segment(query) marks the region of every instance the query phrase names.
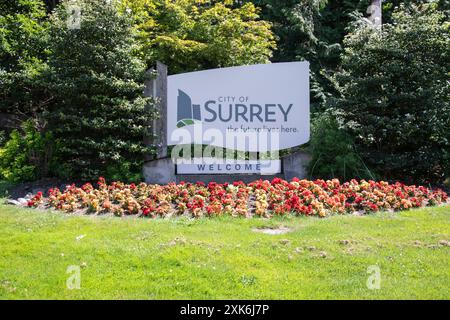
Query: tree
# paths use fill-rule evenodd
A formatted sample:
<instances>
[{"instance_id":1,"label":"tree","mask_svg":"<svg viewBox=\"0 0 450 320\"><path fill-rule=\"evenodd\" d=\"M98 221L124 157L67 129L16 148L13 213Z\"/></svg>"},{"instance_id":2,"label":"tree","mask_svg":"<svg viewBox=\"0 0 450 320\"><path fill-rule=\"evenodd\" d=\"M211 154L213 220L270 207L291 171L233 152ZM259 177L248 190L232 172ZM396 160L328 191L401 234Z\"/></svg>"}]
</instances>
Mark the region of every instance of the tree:
<instances>
[{"instance_id":1,"label":"tree","mask_svg":"<svg viewBox=\"0 0 450 320\"><path fill-rule=\"evenodd\" d=\"M50 88L57 96L57 106L47 116L55 137L60 143L59 157L69 176L85 179L92 179L102 175L122 174L114 178L130 179L129 173L140 171L144 152L149 152L142 142L151 113L145 111L145 105L150 101L142 97L146 66L136 55L138 48L132 28L131 19L128 14L120 14L112 1L98 0L62 1L51 17L49 48L51 52L49 59ZM78 12L78 6L82 16L78 26L77 16L71 16L72 12Z\"/></svg>"},{"instance_id":2,"label":"tree","mask_svg":"<svg viewBox=\"0 0 450 320\"><path fill-rule=\"evenodd\" d=\"M259 20L258 10L253 4L249 3L236 7L232 7L233 1L227 0L122 0L121 5L122 12L131 11L135 19L143 48L142 54L150 67L157 59L168 65L170 73L175 73L221 67L261 63L268 63L275 45L274 38L268 22Z\"/></svg>"},{"instance_id":3,"label":"tree","mask_svg":"<svg viewBox=\"0 0 450 320\"><path fill-rule=\"evenodd\" d=\"M0 0L0 111L2 118L11 120L0 124L6 126L19 127L21 122L31 117L38 121L39 115L51 100L43 84L41 76L46 68L45 39L46 34L45 9L41 0L20 0L14 1ZM38 128L43 124L37 124Z\"/></svg>"},{"instance_id":4,"label":"tree","mask_svg":"<svg viewBox=\"0 0 450 320\"><path fill-rule=\"evenodd\" d=\"M442 182L450 172L450 107L448 98L450 93L448 70L450 70L450 49L449 27L444 13L435 9L435 5L403 7L392 14L392 24L384 24L382 30L376 30L366 25L360 26L344 40L345 52L342 63L343 70L335 76L339 86L340 97L330 106L342 111L346 129L354 139L358 150L369 167L389 179Z\"/></svg>"}]
</instances>

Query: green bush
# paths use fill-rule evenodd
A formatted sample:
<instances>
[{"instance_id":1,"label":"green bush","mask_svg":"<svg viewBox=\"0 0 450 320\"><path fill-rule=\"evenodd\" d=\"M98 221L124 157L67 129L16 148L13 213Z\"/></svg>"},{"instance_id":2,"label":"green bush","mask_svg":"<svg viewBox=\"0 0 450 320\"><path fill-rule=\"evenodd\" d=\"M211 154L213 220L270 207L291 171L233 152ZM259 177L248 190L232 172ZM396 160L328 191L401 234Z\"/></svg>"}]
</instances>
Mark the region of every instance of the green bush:
<instances>
[{"instance_id":1,"label":"green bush","mask_svg":"<svg viewBox=\"0 0 450 320\"><path fill-rule=\"evenodd\" d=\"M143 137L147 132L147 125L154 114L145 108L150 99L142 97L146 68L145 63L136 56L138 47L132 27L131 17L126 13L120 15L112 0L110 4L104 0L78 0L62 2L50 18L49 67L49 86L55 96L56 106L46 116L54 136L60 143L58 157L65 166L66 175L84 180L94 179L100 176L106 176L112 168L121 168L125 162L130 163L129 169L140 173L144 153L152 152L143 143ZM68 5L78 5L82 13L79 28L69 28L66 22L70 20Z\"/></svg>"},{"instance_id":2,"label":"green bush","mask_svg":"<svg viewBox=\"0 0 450 320\"><path fill-rule=\"evenodd\" d=\"M46 17L45 8L41 0L20 0L10 1L0 0L0 113L13 114L22 121L32 117L36 119L35 115L43 111L50 102L51 98L46 91L41 76L46 67L45 60Z\"/></svg>"},{"instance_id":3,"label":"green bush","mask_svg":"<svg viewBox=\"0 0 450 320\"><path fill-rule=\"evenodd\" d=\"M340 97L330 106L342 111L345 129L354 141L356 149L367 165L386 179L395 179L403 181L432 182L440 183L450 174L450 111L449 94L450 46L449 25L443 12L435 11L433 4L424 6L403 8L393 13L393 24L384 24L382 30L376 29L368 25L361 25L346 38L342 72L336 75Z\"/></svg>"},{"instance_id":4,"label":"green bush","mask_svg":"<svg viewBox=\"0 0 450 320\"><path fill-rule=\"evenodd\" d=\"M353 139L342 127L340 116L335 112L328 110L313 118L312 125L310 147L312 155L312 159L309 166L309 173L311 177L326 178L326 179L337 178L344 180L355 178L376 179L375 175L368 169L356 151Z\"/></svg>"},{"instance_id":5,"label":"green bush","mask_svg":"<svg viewBox=\"0 0 450 320\"><path fill-rule=\"evenodd\" d=\"M32 122L29 121L23 124L22 131L16 130L12 131L9 138L5 144L0 150L0 175L2 178L12 182L29 181L38 179L47 175L54 164L54 148L53 137L50 132L44 133L38 132L33 126Z\"/></svg>"},{"instance_id":6,"label":"green bush","mask_svg":"<svg viewBox=\"0 0 450 320\"><path fill-rule=\"evenodd\" d=\"M107 180L114 181L122 181L128 183L137 183L143 181L142 165L141 161L133 162L127 161L123 161L123 162L109 166L106 170L105 176Z\"/></svg>"}]
</instances>

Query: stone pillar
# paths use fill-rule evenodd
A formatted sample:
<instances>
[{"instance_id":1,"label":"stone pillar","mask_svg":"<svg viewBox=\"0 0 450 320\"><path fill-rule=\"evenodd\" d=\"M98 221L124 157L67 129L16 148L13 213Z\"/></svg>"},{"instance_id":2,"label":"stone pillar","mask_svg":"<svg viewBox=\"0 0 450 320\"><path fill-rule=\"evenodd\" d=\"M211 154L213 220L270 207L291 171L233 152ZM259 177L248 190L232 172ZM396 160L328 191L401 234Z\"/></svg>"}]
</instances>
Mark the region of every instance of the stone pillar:
<instances>
[{"instance_id":1,"label":"stone pillar","mask_svg":"<svg viewBox=\"0 0 450 320\"><path fill-rule=\"evenodd\" d=\"M167 184L171 182L176 182L175 166L170 157L163 158L154 160L144 163L143 172L145 182L149 184Z\"/></svg>"},{"instance_id":2,"label":"stone pillar","mask_svg":"<svg viewBox=\"0 0 450 320\"><path fill-rule=\"evenodd\" d=\"M299 150L283 157L282 158L282 163L284 175L285 180L290 180L295 177L302 179L307 179L308 175L307 172L307 168L311 159L311 155L306 152L302 150Z\"/></svg>"},{"instance_id":3,"label":"stone pillar","mask_svg":"<svg viewBox=\"0 0 450 320\"><path fill-rule=\"evenodd\" d=\"M151 145L156 146L156 159L165 158L167 155L167 132L166 134L167 126L166 124L167 120L167 66L158 61L156 65L156 69L151 69L146 72L152 77L145 82L144 97L152 97L155 101L155 105L147 104L147 111L154 111L150 109L153 108L158 113L158 117L149 123L151 135L144 137L144 143L147 145ZM155 158L151 155L146 155L145 161L149 161ZM156 73L156 78L153 74Z\"/></svg>"},{"instance_id":4,"label":"stone pillar","mask_svg":"<svg viewBox=\"0 0 450 320\"><path fill-rule=\"evenodd\" d=\"M158 116L148 124L150 130L149 135L144 137L144 142L146 146L156 146L156 155L148 154L144 156L144 165L143 170L144 178L146 183L166 184L175 181L175 166L170 157L168 159L167 142L167 66L158 61L155 69L151 69L147 71L150 79L145 82L144 97L151 97L155 100L155 104L150 104L146 107L148 112L154 111L158 112Z\"/></svg>"}]
</instances>

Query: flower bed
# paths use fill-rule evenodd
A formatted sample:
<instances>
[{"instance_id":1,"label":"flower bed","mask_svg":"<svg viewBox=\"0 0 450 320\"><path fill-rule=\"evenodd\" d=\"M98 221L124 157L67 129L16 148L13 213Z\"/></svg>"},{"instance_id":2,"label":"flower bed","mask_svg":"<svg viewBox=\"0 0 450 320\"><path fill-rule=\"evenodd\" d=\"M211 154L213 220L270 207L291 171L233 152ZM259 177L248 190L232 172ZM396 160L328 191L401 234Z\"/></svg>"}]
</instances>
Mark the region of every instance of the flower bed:
<instances>
[{"instance_id":1,"label":"flower bed","mask_svg":"<svg viewBox=\"0 0 450 320\"><path fill-rule=\"evenodd\" d=\"M171 183L166 185L134 184L126 184L119 182L107 183L100 177L96 189L90 182L80 187L71 184L63 192L57 188L49 189L46 198L41 191L28 200L28 207L52 208L68 212L105 213L112 213L119 216L126 215L137 215L149 217L180 215L188 215L193 217L227 215L249 217L253 216L270 217L274 215L314 215L322 217L332 214L365 213L383 210L403 210L417 207L438 205L448 201L447 194L441 190L431 190L422 186L406 185L400 183L390 184L386 182L364 181L352 180L343 184L336 179L326 181L322 180L313 181L294 179L290 182L277 178L270 181L259 180L248 184L237 182L230 184L220 184L212 182L207 185L203 183Z\"/></svg>"}]
</instances>

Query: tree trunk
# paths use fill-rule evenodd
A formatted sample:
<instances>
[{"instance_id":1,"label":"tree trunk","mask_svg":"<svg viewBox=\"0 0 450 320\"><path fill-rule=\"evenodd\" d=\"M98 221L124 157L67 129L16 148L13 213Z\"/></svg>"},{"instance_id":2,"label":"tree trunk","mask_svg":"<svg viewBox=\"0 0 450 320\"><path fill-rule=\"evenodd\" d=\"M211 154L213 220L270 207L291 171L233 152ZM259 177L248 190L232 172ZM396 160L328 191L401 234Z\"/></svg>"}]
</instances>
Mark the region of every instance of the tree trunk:
<instances>
[{"instance_id":1,"label":"tree trunk","mask_svg":"<svg viewBox=\"0 0 450 320\"><path fill-rule=\"evenodd\" d=\"M367 13L371 15L368 18L374 26L379 27L381 27L382 23L382 0L372 0L371 5L367 8Z\"/></svg>"}]
</instances>

